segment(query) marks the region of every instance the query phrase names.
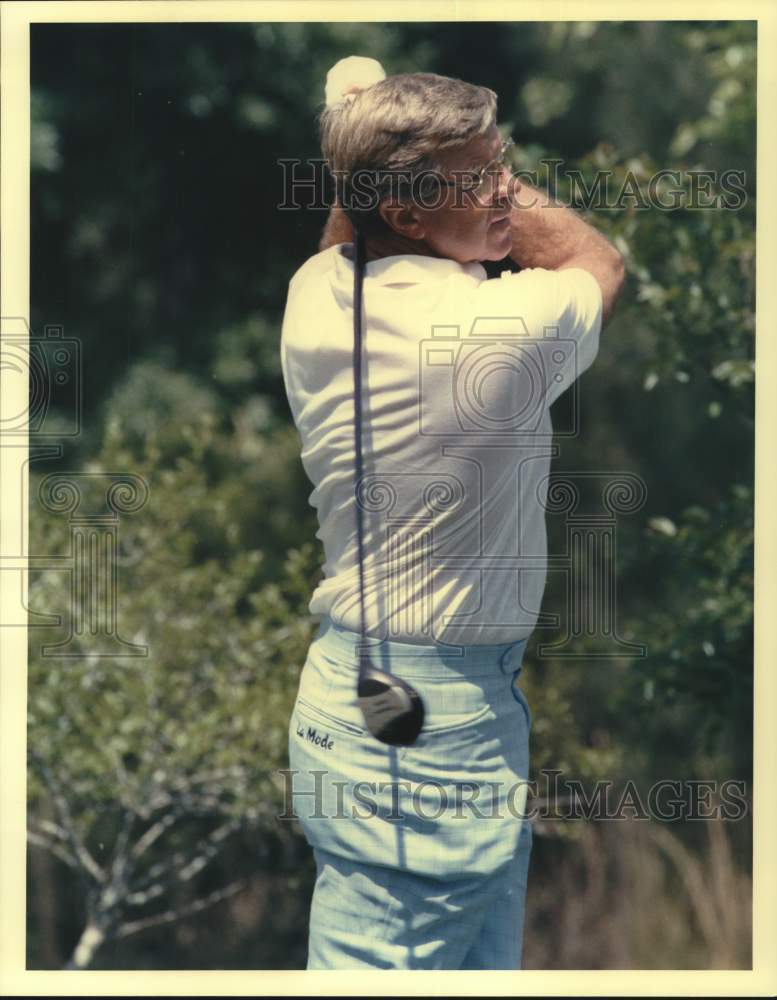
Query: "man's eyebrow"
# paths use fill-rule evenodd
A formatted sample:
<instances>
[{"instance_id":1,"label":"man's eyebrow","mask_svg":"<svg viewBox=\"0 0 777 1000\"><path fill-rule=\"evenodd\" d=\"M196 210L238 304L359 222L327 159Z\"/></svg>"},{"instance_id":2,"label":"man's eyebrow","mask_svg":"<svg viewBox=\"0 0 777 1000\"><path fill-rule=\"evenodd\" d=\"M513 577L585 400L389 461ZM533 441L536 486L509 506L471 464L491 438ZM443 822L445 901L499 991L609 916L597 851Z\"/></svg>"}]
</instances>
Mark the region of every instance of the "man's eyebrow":
<instances>
[{"instance_id":1,"label":"man's eyebrow","mask_svg":"<svg viewBox=\"0 0 777 1000\"><path fill-rule=\"evenodd\" d=\"M471 173L478 174L499 156L503 144L503 140L500 136L496 141L492 152L486 154L478 158L477 161L471 161L466 165L458 167L450 172L457 174Z\"/></svg>"},{"instance_id":2,"label":"man's eyebrow","mask_svg":"<svg viewBox=\"0 0 777 1000\"><path fill-rule=\"evenodd\" d=\"M470 161L469 164L461 169L468 172L479 173L499 156L502 144L501 140L494 151L478 158L477 161Z\"/></svg>"},{"instance_id":3,"label":"man's eyebrow","mask_svg":"<svg viewBox=\"0 0 777 1000\"><path fill-rule=\"evenodd\" d=\"M483 158L480 164L470 168L476 171L482 170L499 157L503 144L501 136L495 141L495 144L490 154L487 154L487 159Z\"/></svg>"}]
</instances>

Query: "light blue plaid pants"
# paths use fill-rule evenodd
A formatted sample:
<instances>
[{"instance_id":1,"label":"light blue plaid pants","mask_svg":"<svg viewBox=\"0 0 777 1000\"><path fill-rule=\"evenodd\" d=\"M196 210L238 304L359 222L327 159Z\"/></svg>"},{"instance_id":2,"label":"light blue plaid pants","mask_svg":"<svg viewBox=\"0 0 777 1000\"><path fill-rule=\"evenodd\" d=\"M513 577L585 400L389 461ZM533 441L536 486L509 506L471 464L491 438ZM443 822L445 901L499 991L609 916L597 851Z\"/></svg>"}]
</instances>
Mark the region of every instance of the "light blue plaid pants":
<instances>
[{"instance_id":1,"label":"light blue plaid pants","mask_svg":"<svg viewBox=\"0 0 777 1000\"><path fill-rule=\"evenodd\" d=\"M359 636L324 617L307 656L289 728L289 753L293 808L314 851L318 871L310 912L308 969L519 969L521 964L524 906L533 832L526 815L531 711L518 684L526 643L453 647L369 640L374 665L409 681L418 691L426 705L426 720L420 739L411 747L389 747L370 736L355 700Z\"/></svg>"}]
</instances>

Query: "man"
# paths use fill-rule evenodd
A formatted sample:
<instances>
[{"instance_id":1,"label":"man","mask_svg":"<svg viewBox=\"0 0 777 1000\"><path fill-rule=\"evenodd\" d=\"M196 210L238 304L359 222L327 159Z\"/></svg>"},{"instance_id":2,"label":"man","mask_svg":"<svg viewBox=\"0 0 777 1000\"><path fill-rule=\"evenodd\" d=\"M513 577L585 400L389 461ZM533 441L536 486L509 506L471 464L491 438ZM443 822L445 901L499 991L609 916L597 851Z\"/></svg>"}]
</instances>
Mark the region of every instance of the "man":
<instances>
[{"instance_id":1,"label":"man","mask_svg":"<svg viewBox=\"0 0 777 1000\"><path fill-rule=\"evenodd\" d=\"M316 856L317 878L311 910L308 968L520 968L531 828L525 813L531 711L518 684L526 644L537 620L546 578L545 504L552 436L549 406L594 361L602 322L609 316L624 278L623 259L604 237L541 192L511 177L496 122L496 95L488 89L432 74L386 76L374 61L351 58L331 70L321 124L322 150L338 183L340 207L332 211L318 252L292 278L280 346L284 378L318 517L326 558L323 577L308 606L322 621L304 667L288 735L295 810ZM427 708L423 730L413 746L394 748L372 738L355 698L361 621L374 661L415 688ZM354 488L353 227L367 251L364 281L364 476ZM356 502L366 516L363 599L359 591ZM481 263L510 256L523 270L489 280Z\"/></svg>"}]
</instances>

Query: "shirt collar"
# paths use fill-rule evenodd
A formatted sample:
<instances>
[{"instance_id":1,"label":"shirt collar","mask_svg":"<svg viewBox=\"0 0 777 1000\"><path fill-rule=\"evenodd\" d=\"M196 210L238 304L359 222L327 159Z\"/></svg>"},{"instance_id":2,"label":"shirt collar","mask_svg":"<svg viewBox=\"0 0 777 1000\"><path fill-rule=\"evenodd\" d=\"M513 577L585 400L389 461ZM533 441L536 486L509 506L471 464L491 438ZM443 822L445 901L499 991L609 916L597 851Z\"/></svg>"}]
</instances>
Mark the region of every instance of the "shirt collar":
<instances>
[{"instance_id":1,"label":"shirt collar","mask_svg":"<svg viewBox=\"0 0 777 1000\"><path fill-rule=\"evenodd\" d=\"M401 284L414 284L433 279L444 279L455 274L464 274L481 281L488 277L485 269L480 263L474 262L463 264L450 259L410 254L390 256L367 262L365 276L382 285ZM353 262L343 255L338 245L336 252L339 267L345 266L353 275Z\"/></svg>"}]
</instances>

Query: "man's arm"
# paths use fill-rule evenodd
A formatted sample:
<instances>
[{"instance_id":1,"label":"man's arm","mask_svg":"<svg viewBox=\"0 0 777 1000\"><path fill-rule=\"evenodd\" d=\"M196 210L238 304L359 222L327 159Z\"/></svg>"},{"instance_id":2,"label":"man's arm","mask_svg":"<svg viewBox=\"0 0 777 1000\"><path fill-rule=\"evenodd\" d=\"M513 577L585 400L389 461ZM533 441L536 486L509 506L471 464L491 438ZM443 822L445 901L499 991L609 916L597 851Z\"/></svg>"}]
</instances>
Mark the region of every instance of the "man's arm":
<instances>
[{"instance_id":1,"label":"man's arm","mask_svg":"<svg viewBox=\"0 0 777 1000\"><path fill-rule=\"evenodd\" d=\"M319 251L323 251L332 246L342 243L349 243L353 241L353 228L344 210L339 205L333 204L319 243Z\"/></svg>"},{"instance_id":2,"label":"man's arm","mask_svg":"<svg viewBox=\"0 0 777 1000\"><path fill-rule=\"evenodd\" d=\"M509 256L523 268L537 267L556 271L571 268L582 268L592 274L601 288L603 304L603 324L609 318L624 280L625 272L623 257L608 240L571 210L559 205L544 193L521 180L512 188L511 205L512 249Z\"/></svg>"}]
</instances>

